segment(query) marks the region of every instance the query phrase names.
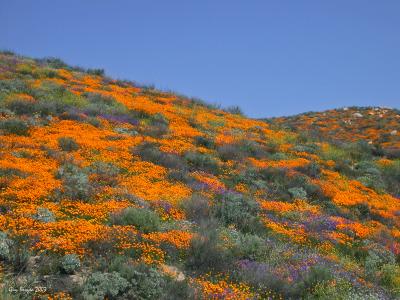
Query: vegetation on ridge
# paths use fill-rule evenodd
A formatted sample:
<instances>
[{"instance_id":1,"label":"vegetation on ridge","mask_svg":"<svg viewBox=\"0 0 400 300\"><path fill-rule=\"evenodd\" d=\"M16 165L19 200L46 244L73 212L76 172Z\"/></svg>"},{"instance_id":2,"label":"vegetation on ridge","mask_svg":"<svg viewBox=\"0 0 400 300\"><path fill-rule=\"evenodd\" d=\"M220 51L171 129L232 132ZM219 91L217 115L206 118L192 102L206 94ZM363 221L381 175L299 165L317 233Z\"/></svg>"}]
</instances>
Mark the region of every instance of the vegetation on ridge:
<instances>
[{"instance_id":1,"label":"vegetation on ridge","mask_svg":"<svg viewBox=\"0 0 400 300\"><path fill-rule=\"evenodd\" d=\"M73 68L56 59L35 60L3 52L0 56L0 226L1 299L185 299L332 299L333 295L338 299L392 299L400 296L400 160L393 148L398 147L398 113L393 110L393 119L386 125L392 134L389 141L375 139L370 144L367 134L338 142L290 131L280 126L293 124L289 118L266 122L246 118L236 110L232 113L178 95L107 78L102 71ZM19 288L43 287L29 294ZM306 121L301 128L308 129Z\"/></svg>"}]
</instances>

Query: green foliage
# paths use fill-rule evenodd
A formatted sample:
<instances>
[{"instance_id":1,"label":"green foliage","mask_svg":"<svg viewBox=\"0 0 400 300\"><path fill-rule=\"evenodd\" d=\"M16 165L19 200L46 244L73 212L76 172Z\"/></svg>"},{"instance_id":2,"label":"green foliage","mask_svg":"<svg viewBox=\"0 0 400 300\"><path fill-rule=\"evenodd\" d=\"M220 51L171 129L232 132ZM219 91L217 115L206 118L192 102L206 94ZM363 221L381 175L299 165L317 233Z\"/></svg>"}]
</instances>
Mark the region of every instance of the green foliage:
<instances>
[{"instance_id":1,"label":"green foliage","mask_svg":"<svg viewBox=\"0 0 400 300\"><path fill-rule=\"evenodd\" d=\"M11 255L10 251L10 247L12 243L13 242L9 239L8 238L6 233L2 232L0 232L0 259L3 260L10 260Z\"/></svg>"},{"instance_id":2,"label":"green foliage","mask_svg":"<svg viewBox=\"0 0 400 300\"><path fill-rule=\"evenodd\" d=\"M6 79L0 81L0 95L2 94L21 93L25 93L29 94L31 90L30 89L28 83L20 79Z\"/></svg>"},{"instance_id":3,"label":"green foliage","mask_svg":"<svg viewBox=\"0 0 400 300\"><path fill-rule=\"evenodd\" d=\"M171 300L180 299L184 300L189 299L194 299L194 292L186 280L178 281L163 274L153 267L142 263L136 263L123 256L117 256L105 263L102 272L112 273L116 272L119 276L127 281L128 285L126 289L118 295L118 299L122 299L126 300L135 299L143 300L148 299L158 299Z\"/></svg>"},{"instance_id":4,"label":"green foliage","mask_svg":"<svg viewBox=\"0 0 400 300\"><path fill-rule=\"evenodd\" d=\"M291 187L293 188L289 188L288 191L294 200L295 199L307 199L307 193L304 189L303 187Z\"/></svg>"},{"instance_id":5,"label":"green foliage","mask_svg":"<svg viewBox=\"0 0 400 300\"><path fill-rule=\"evenodd\" d=\"M268 251L265 240L256 235L252 234L240 234L236 240L235 244L233 249L235 256L243 259L256 260L261 260L264 258Z\"/></svg>"},{"instance_id":6,"label":"green foliage","mask_svg":"<svg viewBox=\"0 0 400 300\"><path fill-rule=\"evenodd\" d=\"M88 100L80 96L75 94L68 90L63 86L52 82L44 81L39 88L35 90L34 97L36 99L40 99L40 103L47 103L53 105L53 109L56 109L51 113L59 114L65 111L69 108L80 109L85 107L89 105Z\"/></svg>"},{"instance_id":7,"label":"green foliage","mask_svg":"<svg viewBox=\"0 0 400 300\"><path fill-rule=\"evenodd\" d=\"M5 256L4 259L8 265L10 265L15 273L22 273L26 269L29 257L30 257L29 244L29 240L27 236L20 235L22 236L16 236L12 239L3 238L3 242L8 245L8 255ZM3 254L7 253L6 246L3 249Z\"/></svg>"},{"instance_id":8,"label":"green foliage","mask_svg":"<svg viewBox=\"0 0 400 300\"><path fill-rule=\"evenodd\" d=\"M185 200L182 202L182 206L188 219L197 223L200 224L209 218L211 213L210 210L210 200L201 195L197 194L193 194L190 198Z\"/></svg>"},{"instance_id":9,"label":"green foliage","mask_svg":"<svg viewBox=\"0 0 400 300\"><path fill-rule=\"evenodd\" d=\"M27 136L29 133L29 126L26 122L19 119L8 119L0 121L0 129L6 134L13 134L23 136Z\"/></svg>"},{"instance_id":10,"label":"green foliage","mask_svg":"<svg viewBox=\"0 0 400 300\"><path fill-rule=\"evenodd\" d=\"M6 107L18 115L24 115L31 114L35 111L33 103L25 100L23 99L16 98L6 103Z\"/></svg>"},{"instance_id":11,"label":"green foliage","mask_svg":"<svg viewBox=\"0 0 400 300\"><path fill-rule=\"evenodd\" d=\"M356 175L354 176L358 176L356 179L368 187L374 189L379 192L383 192L386 188L386 184L383 180L381 172L378 168L376 168L372 161L362 161L358 163L357 163L355 167L355 171Z\"/></svg>"},{"instance_id":12,"label":"green foliage","mask_svg":"<svg viewBox=\"0 0 400 300\"><path fill-rule=\"evenodd\" d=\"M118 183L118 176L120 172L119 168L113 164L109 162L96 161L90 165L87 169L87 171L91 174L95 175L94 179L98 185L103 186L116 186Z\"/></svg>"},{"instance_id":13,"label":"green foliage","mask_svg":"<svg viewBox=\"0 0 400 300\"><path fill-rule=\"evenodd\" d=\"M132 225L136 227L141 231L147 233L159 230L161 222L159 216L154 212L148 209L144 208L140 208L128 207L121 212L111 216L111 223L118 225Z\"/></svg>"},{"instance_id":14,"label":"green foliage","mask_svg":"<svg viewBox=\"0 0 400 300\"><path fill-rule=\"evenodd\" d=\"M27 174L18 169L12 168L1 168L0 166L0 177L5 177L9 178L14 177L25 177Z\"/></svg>"},{"instance_id":15,"label":"green foliage","mask_svg":"<svg viewBox=\"0 0 400 300\"><path fill-rule=\"evenodd\" d=\"M316 265L311 267L301 280L294 285L291 290L291 294L296 297L303 297L310 293L311 290L318 284L324 284L332 280L333 276L330 270L324 266Z\"/></svg>"},{"instance_id":16,"label":"green foliage","mask_svg":"<svg viewBox=\"0 0 400 300\"><path fill-rule=\"evenodd\" d=\"M387 166L380 168L382 169L381 173L384 181L386 184L387 191L396 197L400 197L400 185L398 184L400 181L400 160L396 160L391 164Z\"/></svg>"},{"instance_id":17,"label":"green foliage","mask_svg":"<svg viewBox=\"0 0 400 300\"><path fill-rule=\"evenodd\" d=\"M380 283L384 286L391 290L395 295L400 296L400 267L399 265L391 264L387 264L383 265L381 269L381 274Z\"/></svg>"},{"instance_id":18,"label":"green foliage","mask_svg":"<svg viewBox=\"0 0 400 300\"><path fill-rule=\"evenodd\" d=\"M165 116L159 113L153 115L149 118L150 123L145 129L143 133L143 134L156 138L161 138L165 135L169 133L169 123Z\"/></svg>"},{"instance_id":19,"label":"green foliage","mask_svg":"<svg viewBox=\"0 0 400 300\"><path fill-rule=\"evenodd\" d=\"M192 169L200 170L214 174L218 174L219 172L219 168L218 163L215 159L215 158L208 154L205 154L197 152L187 152L185 155L185 159L187 163L190 167Z\"/></svg>"},{"instance_id":20,"label":"green foliage","mask_svg":"<svg viewBox=\"0 0 400 300\"><path fill-rule=\"evenodd\" d=\"M75 165L70 163L66 163L59 168L56 177L62 180L62 189L58 191L62 196L69 198L73 200L88 200L93 192L93 188L90 186L88 174Z\"/></svg>"},{"instance_id":21,"label":"green foliage","mask_svg":"<svg viewBox=\"0 0 400 300\"><path fill-rule=\"evenodd\" d=\"M204 136L196 136L195 138L195 142L197 146L201 146L205 147L209 149L214 149L216 145L215 144L214 140L210 137Z\"/></svg>"},{"instance_id":22,"label":"green foliage","mask_svg":"<svg viewBox=\"0 0 400 300\"><path fill-rule=\"evenodd\" d=\"M263 147L258 143L254 141L248 140L242 140L236 143L220 145L217 149L218 153L220 157L223 161L234 160L240 161L246 157L250 157L261 158L267 156L267 148Z\"/></svg>"},{"instance_id":23,"label":"green foliage","mask_svg":"<svg viewBox=\"0 0 400 300\"><path fill-rule=\"evenodd\" d=\"M68 274L72 274L76 272L80 267L81 265L80 260L78 256L74 254L68 254L64 256L61 261L61 268L64 273Z\"/></svg>"},{"instance_id":24,"label":"green foliage","mask_svg":"<svg viewBox=\"0 0 400 300\"><path fill-rule=\"evenodd\" d=\"M119 274L124 278L130 283L129 289L124 295L125 299L160 299L164 292L165 280L161 274L156 270L143 264L136 264L138 265L124 263L118 270Z\"/></svg>"},{"instance_id":25,"label":"green foliage","mask_svg":"<svg viewBox=\"0 0 400 300\"><path fill-rule=\"evenodd\" d=\"M177 155L160 151L158 145L154 143L144 142L138 146L133 150L133 154L140 156L142 160L151 162L165 167L171 169L175 169L182 170L186 169L186 163L182 159L182 158Z\"/></svg>"},{"instance_id":26,"label":"green foliage","mask_svg":"<svg viewBox=\"0 0 400 300\"><path fill-rule=\"evenodd\" d=\"M88 115L92 116L105 115L120 115L125 114L128 112L126 107L122 104L111 97L95 93L86 93L84 95L88 103L84 108Z\"/></svg>"},{"instance_id":27,"label":"green foliage","mask_svg":"<svg viewBox=\"0 0 400 300\"><path fill-rule=\"evenodd\" d=\"M356 288L348 281L340 278L335 280L335 285L330 282L318 282L312 289L305 299L309 299L338 300L346 300L350 299L359 300L372 300L381 299L380 295L375 293L372 291L367 291L362 288Z\"/></svg>"},{"instance_id":28,"label":"green foliage","mask_svg":"<svg viewBox=\"0 0 400 300\"><path fill-rule=\"evenodd\" d=\"M187 253L186 266L189 270L200 272L217 271L226 270L231 263L231 257L229 252L225 249L224 249L220 243L218 231L214 227L215 225L211 223L203 224L198 235L194 236Z\"/></svg>"},{"instance_id":29,"label":"green foliage","mask_svg":"<svg viewBox=\"0 0 400 300\"><path fill-rule=\"evenodd\" d=\"M100 76L104 76L105 74L105 73L104 69L87 69L86 71L88 74Z\"/></svg>"},{"instance_id":30,"label":"green foliage","mask_svg":"<svg viewBox=\"0 0 400 300\"><path fill-rule=\"evenodd\" d=\"M107 298L111 300L112 299L117 299L118 295L120 295L129 287L129 282L118 274L117 272L105 273L95 272L90 275L84 284L82 294L83 298L88 300L103 299Z\"/></svg>"},{"instance_id":31,"label":"green foliage","mask_svg":"<svg viewBox=\"0 0 400 300\"><path fill-rule=\"evenodd\" d=\"M259 209L258 203L254 200L250 198L245 198L240 194L228 193L219 197L213 207L213 211L216 218L220 220L224 225L233 225L243 232L248 233L256 233L262 231L264 227L261 223L260 219L258 215Z\"/></svg>"},{"instance_id":32,"label":"green foliage","mask_svg":"<svg viewBox=\"0 0 400 300\"><path fill-rule=\"evenodd\" d=\"M311 178L319 178L321 173L321 169L319 165L315 162L313 162L305 166L299 167L296 168L296 170L310 177Z\"/></svg>"},{"instance_id":33,"label":"green foliage","mask_svg":"<svg viewBox=\"0 0 400 300\"><path fill-rule=\"evenodd\" d=\"M74 138L68 137L62 137L58 138L58 144L60 148L64 151L70 152L75 151L79 149L79 145L77 143Z\"/></svg>"},{"instance_id":34,"label":"green foliage","mask_svg":"<svg viewBox=\"0 0 400 300\"><path fill-rule=\"evenodd\" d=\"M239 106L232 106L228 107L223 109L223 110L229 113L244 116L244 114L242 110Z\"/></svg>"}]
</instances>

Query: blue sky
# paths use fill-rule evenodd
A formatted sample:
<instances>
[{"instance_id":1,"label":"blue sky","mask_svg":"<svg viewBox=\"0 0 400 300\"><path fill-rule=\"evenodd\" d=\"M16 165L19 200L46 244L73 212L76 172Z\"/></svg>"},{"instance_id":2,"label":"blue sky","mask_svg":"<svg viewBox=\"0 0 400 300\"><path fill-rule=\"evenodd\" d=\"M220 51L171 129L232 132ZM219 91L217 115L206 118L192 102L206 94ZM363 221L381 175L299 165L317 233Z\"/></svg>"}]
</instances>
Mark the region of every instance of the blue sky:
<instances>
[{"instance_id":1,"label":"blue sky","mask_svg":"<svg viewBox=\"0 0 400 300\"><path fill-rule=\"evenodd\" d=\"M262 0L245 1L225 0L166 0L151 1L117 0L113 1L91 0L48 1L40 0L0 0L0 48L12 50L19 54L37 57L56 56L73 65L104 68L108 75L122 79L128 79L196 97L225 106L238 105L251 117L264 117L294 114L307 111L354 105L376 105L400 108L400 0L373 1L339 0L334 1Z\"/></svg>"}]
</instances>

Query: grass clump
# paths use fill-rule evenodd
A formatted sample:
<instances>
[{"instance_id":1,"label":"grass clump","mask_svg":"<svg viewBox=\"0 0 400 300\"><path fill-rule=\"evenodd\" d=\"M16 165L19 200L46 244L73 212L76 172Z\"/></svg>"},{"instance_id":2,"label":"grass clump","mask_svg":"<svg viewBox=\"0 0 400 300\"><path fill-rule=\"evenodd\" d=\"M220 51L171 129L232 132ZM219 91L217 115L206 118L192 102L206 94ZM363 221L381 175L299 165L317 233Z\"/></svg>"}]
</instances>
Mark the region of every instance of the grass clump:
<instances>
[{"instance_id":1,"label":"grass clump","mask_svg":"<svg viewBox=\"0 0 400 300\"><path fill-rule=\"evenodd\" d=\"M142 208L128 207L121 212L111 216L111 223L117 225L131 225L135 226L139 230L146 233L157 231L160 229L161 222L159 216L154 212L146 208Z\"/></svg>"},{"instance_id":2,"label":"grass clump","mask_svg":"<svg viewBox=\"0 0 400 300\"><path fill-rule=\"evenodd\" d=\"M13 134L22 136L26 136L29 135L29 126L26 122L19 119L8 119L0 122L0 129L6 134Z\"/></svg>"},{"instance_id":3,"label":"grass clump","mask_svg":"<svg viewBox=\"0 0 400 300\"><path fill-rule=\"evenodd\" d=\"M69 152L75 151L79 149L79 145L77 143L74 138L70 137L61 137L57 139L59 147L64 151Z\"/></svg>"}]
</instances>

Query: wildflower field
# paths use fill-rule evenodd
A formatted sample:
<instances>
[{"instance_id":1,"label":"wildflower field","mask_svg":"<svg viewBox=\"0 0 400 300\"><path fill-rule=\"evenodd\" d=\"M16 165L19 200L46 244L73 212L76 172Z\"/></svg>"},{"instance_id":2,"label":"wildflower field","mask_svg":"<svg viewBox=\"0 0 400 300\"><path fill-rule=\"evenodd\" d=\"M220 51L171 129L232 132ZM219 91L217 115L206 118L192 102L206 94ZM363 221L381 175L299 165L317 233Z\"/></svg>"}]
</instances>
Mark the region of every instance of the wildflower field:
<instances>
[{"instance_id":1,"label":"wildflower field","mask_svg":"<svg viewBox=\"0 0 400 300\"><path fill-rule=\"evenodd\" d=\"M0 63L0 299L397 299L400 294L400 112L394 109L372 108L354 108L265 120L255 120L243 116L237 108L222 109L199 100L125 81L110 79L99 69L85 69L69 66L57 59L32 59L1 51Z\"/></svg>"}]
</instances>

